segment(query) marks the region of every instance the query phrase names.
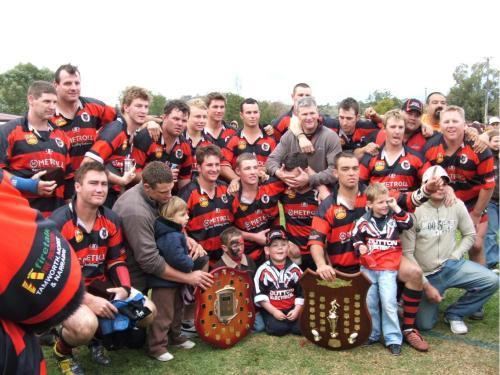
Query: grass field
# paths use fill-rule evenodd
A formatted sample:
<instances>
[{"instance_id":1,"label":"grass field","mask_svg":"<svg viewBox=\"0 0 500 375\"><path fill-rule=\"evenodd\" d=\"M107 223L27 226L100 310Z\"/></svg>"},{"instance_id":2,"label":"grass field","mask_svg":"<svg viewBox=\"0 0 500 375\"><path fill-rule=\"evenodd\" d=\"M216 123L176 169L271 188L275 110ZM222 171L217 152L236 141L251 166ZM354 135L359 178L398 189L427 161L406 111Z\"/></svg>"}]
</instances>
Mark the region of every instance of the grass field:
<instances>
[{"instance_id":1,"label":"grass field","mask_svg":"<svg viewBox=\"0 0 500 375\"><path fill-rule=\"evenodd\" d=\"M289 336L279 338L268 336L262 333L250 335L233 348L226 350L213 349L208 345L198 340L195 348L189 351L172 349L174 360L164 363L148 358L142 350L122 350L109 353L113 362L110 367L99 367L90 362L90 356L87 348L81 348L77 355L86 370L86 374L133 374L143 375L178 374L360 374L364 373L389 374L499 374L499 298L498 293L486 304L486 315L483 321L466 321L469 328L469 334L462 336L453 335L445 323L439 323L435 329L424 334L431 346L429 353L420 353L405 345L401 357L394 357L381 345L357 348L351 351L339 352L332 352L316 346L301 337ZM442 310L459 296L460 290L449 290L442 305ZM45 352L48 362L49 374L58 374L57 369L50 350L46 348Z\"/></svg>"}]
</instances>

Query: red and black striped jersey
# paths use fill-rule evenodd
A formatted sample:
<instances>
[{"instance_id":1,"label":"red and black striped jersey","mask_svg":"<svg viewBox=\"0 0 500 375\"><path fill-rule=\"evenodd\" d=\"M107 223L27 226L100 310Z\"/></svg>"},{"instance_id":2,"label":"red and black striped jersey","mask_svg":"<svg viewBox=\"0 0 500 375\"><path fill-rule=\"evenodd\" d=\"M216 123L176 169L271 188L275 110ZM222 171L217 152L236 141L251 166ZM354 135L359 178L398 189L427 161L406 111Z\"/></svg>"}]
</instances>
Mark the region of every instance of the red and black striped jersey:
<instances>
[{"instance_id":1,"label":"red and black striped jersey","mask_svg":"<svg viewBox=\"0 0 500 375\"><path fill-rule=\"evenodd\" d=\"M43 170L58 170L61 177L58 181L58 185L52 197L43 197L37 194L23 192L24 196L28 199L30 206L39 210L46 218L55 209L65 204L65 199L70 199L74 191L73 174L70 157L70 143L65 133L49 124L50 131L38 131L29 125L26 116L11 121L0 127L0 167L17 176L30 178L36 173Z\"/></svg>"},{"instance_id":2,"label":"red and black striped jersey","mask_svg":"<svg viewBox=\"0 0 500 375\"><path fill-rule=\"evenodd\" d=\"M190 145L182 136L178 137L170 150L168 150L162 135L158 142L153 141L147 129L143 129L135 135L133 142L132 158L136 160L136 167L139 172L150 162L155 161L160 161L166 163L170 166L177 165L179 169L178 179L191 179L192 157L192 151Z\"/></svg>"},{"instance_id":3,"label":"red and black striped jersey","mask_svg":"<svg viewBox=\"0 0 500 375\"><path fill-rule=\"evenodd\" d=\"M359 120L356 122L355 129L352 135L347 135L340 127L337 119L336 121L336 125L333 129L338 133L340 139L341 145L343 151L353 151L358 148L366 146L371 140L374 136L380 129L380 125L372 121L363 120Z\"/></svg>"},{"instance_id":4,"label":"red and black striped jersey","mask_svg":"<svg viewBox=\"0 0 500 375\"><path fill-rule=\"evenodd\" d=\"M304 300L302 290L299 283L302 273L301 269L287 257L285 264L281 266L274 265L270 259L259 267L254 278L256 294L254 301L258 306L262 302L270 302L273 306L281 311L286 311L291 309L296 305L304 305Z\"/></svg>"},{"instance_id":5,"label":"red and black striped jersey","mask_svg":"<svg viewBox=\"0 0 500 375\"><path fill-rule=\"evenodd\" d=\"M386 159L386 155L383 144L377 156L372 156L366 153L361 160L359 173L361 182L365 184L374 183L382 183L390 190L396 190L402 192L412 191L419 187L422 174L422 168L424 163L423 156L404 145L400 156L396 159L392 165L389 165Z\"/></svg>"},{"instance_id":6,"label":"red and black striped jersey","mask_svg":"<svg viewBox=\"0 0 500 375\"><path fill-rule=\"evenodd\" d=\"M400 231L410 229L413 225L413 221L411 216L406 211L402 210L399 214L391 213L382 218L375 218L369 213L364 214L361 218L358 219L352 232L352 239L354 248L357 254L360 258L360 262L364 267L375 270L398 270L402 254L402 249L400 237ZM369 249L366 254L360 256L359 249L360 245L364 245Z\"/></svg>"},{"instance_id":7,"label":"red and black striped jersey","mask_svg":"<svg viewBox=\"0 0 500 375\"><path fill-rule=\"evenodd\" d=\"M0 168L0 225L1 229L0 244L1 271L0 276L0 319L18 323L28 330L43 330L58 324L72 314L80 306L83 288L80 266L77 259L69 244L57 229L52 221L43 218L39 211L29 207L27 200L9 183L7 175ZM2 366L1 356L5 350L4 346L0 352L0 369Z\"/></svg>"},{"instance_id":8,"label":"red and black striped jersey","mask_svg":"<svg viewBox=\"0 0 500 375\"><path fill-rule=\"evenodd\" d=\"M198 175L198 167L195 154L196 154L196 150L198 147L202 147L213 144L205 138L203 131L202 134L201 139L196 146L193 143L187 132L185 130L184 135L184 137L190 146L191 150L192 163L191 174L191 179L195 179Z\"/></svg>"},{"instance_id":9,"label":"red and black striped jersey","mask_svg":"<svg viewBox=\"0 0 500 375\"><path fill-rule=\"evenodd\" d=\"M257 194L254 201L250 203L243 203L241 196L242 190L241 186L238 195L233 198L232 205L232 212L234 216L234 225L238 228L246 232L257 233L266 229L270 229L273 225L279 225L279 210L278 205L280 194L284 191L285 186L281 180L271 177L266 181L259 185ZM256 243L245 240L245 253L255 261L262 259L263 247Z\"/></svg>"},{"instance_id":10,"label":"red and black striped jersey","mask_svg":"<svg viewBox=\"0 0 500 375\"><path fill-rule=\"evenodd\" d=\"M338 185L336 185L328 198L321 202L317 214L313 217L311 234L309 238L308 246L314 245L318 245L325 249L328 256L333 267L348 273L353 273L359 271L359 261L355 254L351 238L351 232L354 227L356 220L365 214L366 210L366 195L364 194L365 186L360 184L358 194L353 208L348 208L340 197L338 197ZM396 191L391 191L391 195L396 199L399 206L406 211L413 212L417 206L425 202L429 198L423 194L422 188L410 193L400 193Z\"/></svg>"},{"instance_id":11,"label":"red and black striped jersey","mask_svg":"<svg viewBox=\"0 0 500 375\"><path fill-rule=\"evenodd\" d=\"M221 150L225 147L230 138L236 134L236 130L222 123L222 127L218 135L214 135L212 134L205 128L203 132L204 138L211 143L218 146Z\"/></svg>"},{"instance_id":12,"label":"red and black striped jersey","mask_svg":"<svg viewBox=\"0 0 500 375\"><path fill-rule=\"evenodd\" d=\"M70 141L71 147L70 156L73 170L78 169L87 151L89 151L95 141L97 130L116 119L116 113L115 109L94 98L80 97L79 102L79 106L73 118L69 119L65 117L57 110L51 121L55 126L65 132Z\"/></svg>"},{"instance_id":13,"label":"red and black striped jersey","mask_svg":"<svg viewBox=\"0 0 500 375\"><path fill-rule=\"evenodd\" d=\"M223 159L222 164L231 166L234 170L236 167L236 160L238 156L244 153L251 153L256 156L259 166L264 166L267 159L276 146L276 143L274 139L266 135L261 130L261 136L252 144L246 139L243 129L230 138L226 145L222 150Z\"/></svg>"},{"instance_id":14,"label":"red and black striped jersey","mask_svg":"<svg viewBox=\"0 0 500 375\"><path fill-rule=\"evenodd\" d=\"M117 120L112 122L103 128L98 132L96 141L89 151L84 155L104 164L111 172L119 176L123 176L124 159L131 154L132 148L133 135L128 134L127 123L123 117L118 117ZM113 185L112 189L117 192L121 192L121 187L118 185Z\"/></svg>"},{"instance_id":15,"label":"red and black striped jersey","mask_svg":"<svg viewBox=\"0 0 500 375\"><path fill-rule=\"evenodd\" d=\"M433 165L440 165L446 170L451 181L450 185L452 186L455 192L456 196L464 202L469 211L473 209L477 201L481 189L489 189L495 187L494 174L494 161L491 151L488 149L480 153L475 153L471 142L465 141L459 149L451 156L446 156L446 151L447 147L443 135L439 133L428 141L424 148L424 156L426 160L423 169L424 172L429 167Z\"/></svg>"},{"instance_id":16,"label":"red and black striped jersey","mask_svg":"<svg viewBox=\"0 0 500 375\"><path fill-rule=\"evenodd\" d=\"M200 186L196 178L187 185L179 192L179 196L187 203L189 215L190 219L186 228L188 235L197 241L208 253L211 263L219 260L222 254L220 235L226 228L232 225L234 218L232 211L232 203L233 197L227 193L227 185L220 181L217 182L215 195L212 199Z\"/></svg>"},{"instance_id":17,"label":"red and black striped jersey","mask_svg":"<svg viewBox=\"0 0 500 375\"><path fill-rule=\"evenodd\" d=\"M318 208L318 193L316 189L311 189L305 192L301 193L289 188L287 188L282 194L280 198L283 208L287 233L289 240L300 248L301 254L310 254L307 244L311 230L312 219L314 215L316 215Z\"/></svg>"},{"instance_id":18,"label":"red and black striped jersey","mask_svg":"<svg viewBox=\"0 0 500 375\"><path fill-rule=\"evenodd\" d=\"M126 255L122 236L121 223L117 214L106 207L102 206L98 209L94 225L89 231L78 217L74 209L75 200L72 202L56 210L50 218L73 248L80 263L85 284L87 286L96 280L103 281L111 281L117 286L122 286L130 288L130 280L126 263Z\"/></svg>"}]
</instances>

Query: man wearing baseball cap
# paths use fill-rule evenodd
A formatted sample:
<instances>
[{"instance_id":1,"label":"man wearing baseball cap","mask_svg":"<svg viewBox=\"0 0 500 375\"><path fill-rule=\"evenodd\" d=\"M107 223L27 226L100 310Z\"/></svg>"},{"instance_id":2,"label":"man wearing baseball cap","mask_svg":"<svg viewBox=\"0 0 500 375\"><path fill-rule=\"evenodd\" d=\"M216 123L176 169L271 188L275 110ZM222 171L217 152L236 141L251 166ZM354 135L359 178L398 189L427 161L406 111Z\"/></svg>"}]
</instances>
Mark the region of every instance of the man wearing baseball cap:
<instances>
[{"instance_id":1,"label":"man wearing baseball cap","mask_svg":"<svg viewBox=\"0 0 500 375\"><path fill-rule=\"evenodd\" d=\"M463 259L464 253L472 247L476 235L473 223L465 205L462 201L458 200L452 205L447 208L444 204L444 186L432 193L430 199L415 210L414 217L414 226L401 234L404 256L419 265L423 269L424 294L417 314L416 323L419 330L431 330L438 321L438 307L443 298L444 292L450 288L463 288L467 292L445 310L445 322L449 323L451 331L455 334L466 334L468 329L464 322L464 318L473 314L480 309L486 302L498 289L498 276L483 266L471 261ZM422 179L424 183L434 176L442 177L444 184L452 182L444 168L440 166L432 166L424 174ZM457 230L461 233L462 239L458 244L455 235Z\"/></svg>"},{"instance_id":2,"label":"man wearing baseball cap","mask_svg":"<svg viewBox=\"0 0 500 375\"><path fill-rule=\"evenodd\" d=\"M403 103L402 108L405 114L405 129L404 142L407 146L416 151L421 152L427 140L422 131L422 124L421 120L423 112L423 106L422 102L414 98L410 98L412 99L408 99Z\"/></svg>"}]
</instances>

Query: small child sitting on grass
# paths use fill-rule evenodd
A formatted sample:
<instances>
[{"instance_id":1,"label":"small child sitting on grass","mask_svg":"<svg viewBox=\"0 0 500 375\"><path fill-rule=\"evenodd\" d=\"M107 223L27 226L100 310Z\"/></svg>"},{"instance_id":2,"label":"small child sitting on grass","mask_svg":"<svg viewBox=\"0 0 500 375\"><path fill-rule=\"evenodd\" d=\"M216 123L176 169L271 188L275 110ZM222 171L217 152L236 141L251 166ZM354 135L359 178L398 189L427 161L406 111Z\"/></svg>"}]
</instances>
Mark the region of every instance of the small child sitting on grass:
<instances>
[{"instance_id":1,"label":"small child sitting on grass","mask_svg":"<svg viewBox=\"0 0 500 375\"><path fill-rule=\"evenodd\" d=\"M360 257L361 271L365 273L372 282L367 297L367 304L372 320L372 331L368 341L368 345L379 342L382 330L385 345L393 355L401 355L402 334L397 313L397 274L402 254L402 250L399 232L412 227L413 223L411 216L399 207L395 199L389 196L388 189L382 183L373 183L365 191L369 211L358 220L352 232L352 239L355 250Z\"/></svg>"},{"instance_id":2,"label":"small child sitting on grass","mask_svg":"<svg viewBox=\"0 0 500 375\"><path fill-rule=\"evenodd\" d=\"M282 336L290 332L300 335L299 317L303 307L304 301L301 288L299 282L302 272L300 268L288 258L288 240L285 232L281 226L270 230L267 235L267 242L264 250L269 259L261 265L258 269L254 279L256 292L255 303L263 308L262 312L264 320L266 332L271 335Z\"/></svg>"},{"instance_id":3,"label":"small child sitting on grass","mask_svg":"<svg viewBox=\"0 0 500 375\"><path fill-rule=\"evenodd\" d=\"M196 344L181 335L181 324L184 306L181 292L184 285L149 274L148 279L148 286L152 288L151 299L157 307L157 314L148 333L148 350L151 357L164 362L173 359L173 355L168 350L168 344L185 349L192 349ZM183 231L189 220L186 203L181 198L174 196L160 210L160 216L155 223L155 235L156 243L161 255L168 265L179 271L186 273L207 267L208 257L201 257L193 261L189 254L186 237Z\"/></svg>"}]
</instances>

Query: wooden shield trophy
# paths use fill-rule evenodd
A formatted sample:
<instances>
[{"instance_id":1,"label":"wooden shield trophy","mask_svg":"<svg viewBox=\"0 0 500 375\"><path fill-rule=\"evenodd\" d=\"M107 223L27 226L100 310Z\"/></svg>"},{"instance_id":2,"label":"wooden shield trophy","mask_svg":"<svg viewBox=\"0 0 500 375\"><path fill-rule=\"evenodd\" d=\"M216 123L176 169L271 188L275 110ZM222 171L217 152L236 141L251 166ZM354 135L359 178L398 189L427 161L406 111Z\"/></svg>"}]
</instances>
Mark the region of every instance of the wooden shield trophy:
<instances>
[{"instance_id":1,"label":"wooden shield trophy","mask_svg":"<svg viewBox=\"0 0 500 375\"><path fill-rule=\"evenodd\" d=\"M300 323L302 334L309 340L315 344L331 350L340 350L351 349L362 344L368 340L372 328L371 319L366 303L366 296L371 283L367 277L360 272L352 275L336 271L336 279L332 281L325 281L316 273L308 269L303 275L300 281L303 290L305 301Z\"/></svg>"},{"instance_id":2,"label":"wooden shield trophy","mask_svg":"<svg viewBox=\"0 0 500 375\"><path fill-rule=\"evenodd\" d=\"M222 348L227 348L233 346L249 333L253 326L255 318L255 313L252 298L252 280L247 272L227 267L221 267L210 271L214 278L214 283L210 288L204 291L198 287L195 293L196 301L195 326L200 338L205 341L214 346Z\"/></svg>"}]
</instances>

